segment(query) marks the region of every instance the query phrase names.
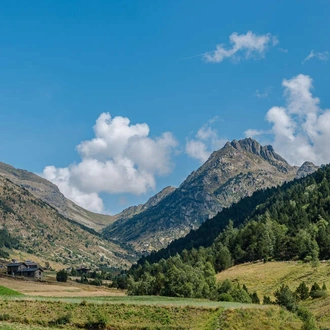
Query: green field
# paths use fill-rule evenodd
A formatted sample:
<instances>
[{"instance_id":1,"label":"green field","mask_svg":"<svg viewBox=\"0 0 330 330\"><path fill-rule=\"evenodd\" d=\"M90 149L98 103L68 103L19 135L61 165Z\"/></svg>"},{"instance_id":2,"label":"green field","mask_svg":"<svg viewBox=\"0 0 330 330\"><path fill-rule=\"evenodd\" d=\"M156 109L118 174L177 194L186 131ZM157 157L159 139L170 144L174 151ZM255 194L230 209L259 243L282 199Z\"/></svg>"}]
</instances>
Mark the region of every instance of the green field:
<instances>
[{"instance_id":1,"label":"green field","mask_svg":"<svg viewBox=\"0 0 330 330\"><path fill-rule=\"evenodd\" d=\"M330 290L330 262L320 263L318 267L312 267L310 263L292 262L284 262L250 263L238 265L230 268L218 274L217 275L217 280L222 281L226 279L246 285L250 292L256 291L261 298L265 295L273 297L273 293L283 284L288 285L292 290L296 289L300 282L304 281L310 288L315 281L321 285L325 283Z\"/></svg>"},{"instance_id":2,"label":"green field","mask_svg":"<svg viewBox=\"0 0 330 330\"><path fill-rule=\"evenodd\" d=\"M23 296L23 294L14 290L11 289L4 286L1 286L0 284L0 297L19 297Z\"/></svg>"},{"instance_id":3,"label":"green field","mask_svg":"<svg viewBox=\"0 0 330 330\"><path fill-rule=\"evenodd\" d=\"M247 304L220 302L213 302L206 300L148 296L140 297L103 297L69 298L35 297L30 296L18 297L9 296L0 298L0 330L11 330L24 329L33 330L62 328L73 329L116 329L120 330L143 329L188 329L195 330L238 329L246 329L245 325L250 324L249 329L301 329L302 323L296 316L277 306L267 306Z\"/></svg>"},{"instance_id":4,"label":"green field","mask_svg":"<svg viewBox=\"0 0 330 330\"><path fill-rule=\"evenodd\" d=\"M283 284L288 285L291 290L295 290L300 282L304 281L310 289L314 281L321 285L325 284L330 291L330 262L320 263L318 267L312 267L309 263L293 262L269 262L267 263L254 263L239 265L232 267L227 270L217 274L217 280L222 281L226 279L246 285L250 292L256 291L261 299L265 295L270 296L274 299L273 292ZM330 329L330 296L324 298L312 299L310 298L306 301L299 303L303 306L307 307L314 315L318 324L321 328Z\"/></svg>"}]
</instances>

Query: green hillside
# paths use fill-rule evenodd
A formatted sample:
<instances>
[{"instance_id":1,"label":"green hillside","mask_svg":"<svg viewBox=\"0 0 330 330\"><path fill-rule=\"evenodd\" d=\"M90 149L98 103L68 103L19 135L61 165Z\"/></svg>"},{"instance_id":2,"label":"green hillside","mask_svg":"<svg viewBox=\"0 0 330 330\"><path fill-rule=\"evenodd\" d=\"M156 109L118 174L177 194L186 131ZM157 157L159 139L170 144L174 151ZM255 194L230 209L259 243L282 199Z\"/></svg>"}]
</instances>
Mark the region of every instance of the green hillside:
<instances>
[{"instance_id":1,"label":"green hillside","mask_svg":"<svg viewBox=\"0 0 330 330\"><path fill-rule=\"evenodd\" d=\"M215 273L227 269L236 264L258 260L302 260L316 266L320 259L330 259L330 166L325 166L312 175L264 192L259 192L221 213L217 217L206 222L202 229L194 232L195 237L199 238L208 247L204 248L178 250L175 256L152 263L152 257L140 260L138 266L133 266L126 276L122 275L118 280L121 285L126 286L130 294L153 294L171 296L200 297L218 299L221 293L215 283L214 278ZM228 216L234 216L238 210L241 215L233 219ZM209 236L205 235L205 228L209 228Z\"/></svg>"}]
</instances>

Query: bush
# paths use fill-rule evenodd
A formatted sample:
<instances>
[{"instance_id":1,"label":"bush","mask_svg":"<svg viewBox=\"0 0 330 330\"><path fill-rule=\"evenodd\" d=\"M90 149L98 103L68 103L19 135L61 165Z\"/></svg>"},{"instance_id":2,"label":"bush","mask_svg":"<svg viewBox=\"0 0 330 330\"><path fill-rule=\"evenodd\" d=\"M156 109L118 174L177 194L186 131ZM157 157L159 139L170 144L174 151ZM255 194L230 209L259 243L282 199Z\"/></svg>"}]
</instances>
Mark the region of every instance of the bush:
<instances>
[{"instance_id":1,"label":"bush","mask_svg":"<svg viewBox=\"0 0 330 330\"><path fill-rule=\"evenodd\" d=\"M288 286L283 284L280 289L276 290L276 293L275 291L274 295L276 298L276 302L278 305L286 307L289 311L295 312L297 309L297 304L296 300L295 295L289 288Z\"/></svg>"},{"instance_id":2,"label":"bush","mask_svg":"<svg viewBox=\"0 0 330 330\"><path fill-rule=\"evenodd\" d=\"M256 304L260 304L260 300L256 292L254 292L254 293L250 295L252 303Z\"/></svg>"},{"instance_id":3,"label":"bush","mask_svg":"<svg viewBox=\"0 0 330 330\"><path fill-rule=\"evenodd\" d=\"M61 270L58 272L57 272L56 276L56 280L59 282L67 282L68 277L68 273L63 269Z\"/></svg>"},{"instance_id":4,"label":"bush","mask_svg":"<svg viewBox=\"0 0 330 330\"><path fill-rule=\"evenodd\" d=\"M307 308L303 307L299 307L297 311L297 314L298 316L304 323L302 327L302 330L317 330L318 328L316 325L315 319L313 315Z\"/></svg>"},{"instance_id":5,"label":"bush","mask_svg":"<svg viewBox=\"0 0 330 330\"><path fill-rule=\"evenodd\" d=\"M221 293L218 297L217 301L218 299L218 301L222 301L233 302L234 301L231 295L227 293Z\"/></svg>"},{"instance_id":6,"label":"bush","mask_svg":"<svg viewBox=\"0 0 330 330\"><path fill-rule=\"evenodd\" d=\"M230 293L234 300L234 301L244 303L251 303L252 301L252 300L249 294L243 289L239 286L235 287Z\"/></svg>"},{"instance_id":7,"label":"bush","mask_svg":"<svg viewBox=\"0 0 330 330\"><path fill-rule=\"evenodd\" d=\"M268 296L264 296L263 299L263 304L265 305L269 305L274 303L272 302L270 297Z\"/></svg>"},{"instance_id":8,"label":"bush","mask_svg":"<svg viewBox=\"0 0 330 330\"><path fill-rule=\"evenodd\" d=\"M318 298L324 298L328 296L328 295L327 291L321 290L314 290L314 291L310 293L310 295L313 299Z\"/></svg>"},{"instance_id":9,"label":"bush","mask_svg":"<svg viewBox=\"0 0 330 330\"><path fill-rule=\"evenodd\" d=\"M305 283L306 282L301 282L297 288L295 292L297 296L300 300L304 300L308 299L309 295L309 289Z\"/></svg>"}]
</instances>

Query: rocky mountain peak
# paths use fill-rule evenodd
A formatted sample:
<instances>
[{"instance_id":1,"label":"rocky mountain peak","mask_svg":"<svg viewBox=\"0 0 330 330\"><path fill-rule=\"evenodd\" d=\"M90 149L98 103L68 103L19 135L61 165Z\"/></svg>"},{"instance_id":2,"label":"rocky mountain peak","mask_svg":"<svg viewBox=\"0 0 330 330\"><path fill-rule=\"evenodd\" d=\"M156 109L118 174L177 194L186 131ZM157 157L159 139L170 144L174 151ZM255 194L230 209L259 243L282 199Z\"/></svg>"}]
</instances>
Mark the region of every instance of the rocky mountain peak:
<instances>
[{"instance_id":1,"label":"rocky mountain peak","mask_svg":"<svg viewBox=\"0 0 330 330\"><path fill-rule=\"evenodd\" d=\"M214 152L204 164L195 171L194 170L179 187L168 194L161 193L159 197L150 200L151 204L141 208L133 217L124 219L120 217L115 223L104 230L104 234L112 239L133 244L137 250L145 250L149 251L166 246L171 240L183 236L192 229L197 228L203 221L246 196L250 196L254 191L278 185L295 178L298 168L289 164L274 151L273 147L268 145L264 146L250 138L235 140L226 143L224 147Z\"/></svg>"},{"instance_id":2,"label":"rocky mountain peak","mask_svg":"<svg viewBox=\"0 0 330 330\"><path fill-rule=\"evenodd\" d=\"M296 177L298 179L306 176L316 171L319 167L312 163L313 162L306 161L300 166L297 172Z\"/></svg>"}]
</instances>

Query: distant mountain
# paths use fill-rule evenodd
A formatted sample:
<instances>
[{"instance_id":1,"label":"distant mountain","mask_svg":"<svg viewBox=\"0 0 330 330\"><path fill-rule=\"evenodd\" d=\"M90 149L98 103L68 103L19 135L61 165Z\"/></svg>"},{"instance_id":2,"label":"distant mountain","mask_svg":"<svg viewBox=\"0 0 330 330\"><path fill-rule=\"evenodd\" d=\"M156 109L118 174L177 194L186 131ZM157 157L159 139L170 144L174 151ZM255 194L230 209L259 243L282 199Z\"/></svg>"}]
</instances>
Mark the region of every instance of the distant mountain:
<instances>
[{"instance_id":1,"label":"distant mountain","mask_svg":"<svg viewBox=\"0 0 330 330\"><path fill-rule=\"evenodd\" d=\"M127 273L125 277L131 279L126 283L129 294L144 295L148 294L170 296L197 297L210 298L219 293L215 283L214 276L215 272L220 272L235 265L260 261L277 261L300 260L305 263L305 268L309 268L309 274L313 274L310 269L316 269L320 260L330 260L330 165L323 166L314 173L299 179L288 182L280 186L254 192L252 196L246 197L219 213L214 217L205 221L197 230L192 231L184 237L174 241L167 247L142 258ZM292 275L296 284L295 289L302 280L309 281L311 285L316 280L303 275L296 269ZM273 278L273 284L277 289L282 285L290 284L289 278L281 273L277 279ZM273 264L272 270L275 274L277 270L277 266ZM237 274L233 278L237 284ZM237 294L233 292L232 299L238 299L233 297ZM259 276L255 281L261 281ZM259 266L259 273L263 269ZM125 282L120 277L121 283ZM114 283L119 283L115 278Z\"/></svg>"},{"instance_id":2,"label":"distant mountain","mask_svg":"<svg viewBox=\"0 0 330 330\"><path fill-rule=\"evenodd\" d=\"M21 169L17 169L7 164L0 162L0 175L8 179L26 189L36 197L46 202L57 210L62 215L86 226L94 229L98 231L115 221L114 217L108 215L104 215L91 212L77 205L63 195L58 188L58 187L49 181L33 173Z\"/></svg>"},{"instance_id":3,"label":"distant mountain","mask_svg":"<svg viewBox=\"0 0 330 330\"><path fill-rule=\"evenodd\" d=\"M238 201L245 196L251 196L254 191L278 185L295 178L304 176L314 171L318 168L311 163L306 163L300 168L290 165L280 156L275 152L272 146L262 146L255 140L249 138L238 141L227 142L223 148L212 153L208 160L197 170L191 173L178 189L171 189L155 203L146 207L140 206L137 214L130 213L130 217L124 217L116 216L117 221L104 229L103 233L113 240L132 244L137 251L148 251L157 250L165 246L174 239L184 236L192 229L199 227L205 220L215 215L223 209Z\"/></svg>"},{"instance_id":4,"label":"distant mountain","mask_svg":"<svg viewBox=\"0 0 330 330\"><path fill-rule=\"evenodd\" d=\"M116 244L103 239L97 232L63 216L53 207L42 200L37 198L25 188L0 175L0 230L6 229L12 237L18 241L16 248L49 262L54 261L66 265L79 265L83 264L92 265L104 264L109 266L118 267L128 264L133 261L136 257L135 253L130 252ZM41 179L33 184L34 187L45 187L43 179ZM29 180L31 183L31 174L27 173ZM52 186L47 185L49 188L48 193L50 193ZM58 195L55 189L55 199ZM10 250L5 252L11 254ZM59 198L58 203L62 202Z\"/></svg>"}]
</instances>

